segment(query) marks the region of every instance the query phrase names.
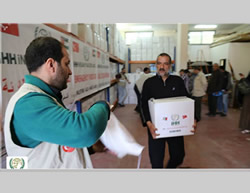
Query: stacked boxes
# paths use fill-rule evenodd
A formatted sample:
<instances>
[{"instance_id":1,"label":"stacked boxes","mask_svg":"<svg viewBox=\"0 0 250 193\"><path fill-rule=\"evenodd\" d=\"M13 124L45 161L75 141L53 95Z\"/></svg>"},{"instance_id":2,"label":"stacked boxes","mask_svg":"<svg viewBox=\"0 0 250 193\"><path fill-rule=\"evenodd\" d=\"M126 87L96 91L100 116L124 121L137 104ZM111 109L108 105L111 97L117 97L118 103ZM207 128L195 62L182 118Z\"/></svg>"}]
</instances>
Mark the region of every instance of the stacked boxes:
<instances>
[{"instance_id":1,"label":"stacked boxes","mask_svg":"<svg viewBox=\"0 0 250 193\"><path fill-rule=\"evenodd\" d=\"M160 53L164 52L170 54L170 55L173 59L174 53L174 47L176 47L176 40L175 36L159 36L157 37L153 37L137 38L137 39L136 43L130 45L131 55L131 59L132 61L147 60L155 60Z\"/></svg>"},{"instance_id":2,"label":"stacked boxes","mask_svg":"<svg viewBox=\"0 0 250 193\"><path fill-rule=\"evenodd\" d=\"M88 24L81 23L77 24L57 24L55 25L76 35L81 39L86 42L93 45L98 48L106 52L107 52L107 45L106 24Z\"/></svg>"},{"instance_id":3,"label":"stacked boxes","mask_svg":"<svg viewBox=\"0 0 250 193\"><path fill-rule=\"evenodd\" d=\"M93 44L93 32L90 24L86 24L80 23L82 24L78 24L78 34L77 34L79 38L83 40L88 43Z\"/></svg>"},{"instance_id":4,"label":"stacked boxes","mask_svg":"<svg viewBox=\"0 0 250 193\"><path fill-rule=\"evenodd\" d=\"M127 96L124 102L126 104L137 104L137 97L135 92L134 89L135 82L138 80L141 74L142 73L129 73L125 75L127 76L127 77L130 82L130 84L126 83Z\"/></svg>"},{"instance_id":5,"label":"stacked boxes","mask_svg":"<svg viewBox=\"0 0 250 193\"><path fill-rule=\"evenodd\" d=\"M115 77L117 73L117 64L115 63L110 62L110 76L111 80L115 79L117 77Z\"/></svg>"},{"instance_id":6,"label":"stacked boxes","mask_svg":"<svg viewBox=\"0 0 250 193\"><path fill-rule=\"evenodd\" d=\"M81 106L82 112L86 112L92 105L98 101L102 100L106 100L106 90L102 90L104 91L101 91L92 95L91 97L87 97L82 100L81 103L82 101Z\"/></svg>"},{"instance_id":7,"label":"stacked boxes","mask_svg":"<svg viewBox=\"0 0 250 193\"><path fill-rule=\"evenodd\" d=\"M117 93L118 95L117 90L117 85L113 85L115 86L111 86L109 89L110 99L109 103L112 104L114 104L117 99Z\"/></svg>"}]
</instances>

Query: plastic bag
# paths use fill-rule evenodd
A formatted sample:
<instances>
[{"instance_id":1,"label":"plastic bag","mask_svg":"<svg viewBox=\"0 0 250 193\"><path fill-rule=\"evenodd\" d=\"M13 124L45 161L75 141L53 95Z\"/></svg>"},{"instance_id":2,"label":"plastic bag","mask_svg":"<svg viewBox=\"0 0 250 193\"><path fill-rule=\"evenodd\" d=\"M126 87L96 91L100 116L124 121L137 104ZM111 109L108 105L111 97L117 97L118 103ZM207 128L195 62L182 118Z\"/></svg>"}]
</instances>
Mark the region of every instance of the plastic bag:
<instances>
[{"instance_id":1,"label":"plastic bag","mask_svg":"<svg viewBox=\"0 0 250 193\"><path fill-rule=\"evenodd\" d=\"M110 120L109 120L105 131L101 137L100 138L101 141L108 149L116 154L118 158L123 158L125 155L130 154L130 155L139 156L144 148L145 147L141 145L136 142L134 138L127 130L123 124L117 119L115 115L111 112L110 116Z\"/></svg>"}]
</instances>

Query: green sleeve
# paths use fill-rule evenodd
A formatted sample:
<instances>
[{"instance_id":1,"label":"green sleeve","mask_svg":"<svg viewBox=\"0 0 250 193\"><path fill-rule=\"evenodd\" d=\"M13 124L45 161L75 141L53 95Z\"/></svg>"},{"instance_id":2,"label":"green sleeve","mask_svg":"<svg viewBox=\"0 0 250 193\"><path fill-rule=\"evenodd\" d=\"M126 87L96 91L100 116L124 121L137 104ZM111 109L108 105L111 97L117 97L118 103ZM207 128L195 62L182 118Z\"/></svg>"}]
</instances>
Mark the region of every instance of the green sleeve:
<instances>
[{"instance_id":1,"label":"green sleeve","mask_svg":"<svg viewBox=\"0 0 250 193\"><path fill-rule=\"evenodd\" d=\"M84 113L80 114L79 113L70 111L58 105L53 99L46 95L38 93L29 93L20 99L17 103L14 110L13 125L17 137L23 146L33 147L44 141L46 142L68 146L78 148L91 146L98 140L103 133L106 127L110 112L109 107L105 102L99 102L92 106L89 110Z\"/></svg>"}]
</instances>

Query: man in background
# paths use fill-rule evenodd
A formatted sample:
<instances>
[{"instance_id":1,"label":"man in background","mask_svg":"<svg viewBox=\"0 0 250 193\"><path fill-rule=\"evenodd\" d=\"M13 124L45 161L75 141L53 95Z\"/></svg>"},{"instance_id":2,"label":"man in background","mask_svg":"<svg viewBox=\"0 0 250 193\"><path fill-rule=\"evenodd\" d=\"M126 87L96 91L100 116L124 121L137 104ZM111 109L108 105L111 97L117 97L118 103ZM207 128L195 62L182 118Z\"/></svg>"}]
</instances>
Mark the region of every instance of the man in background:
<instances>
[{"instance_id":1,"label":"man in background","mask_svg":"<svg viewBox=\"0 0 250 193\"><path fill-rule=\"evenodd\" d=\"M222 74L219 69L219 65L216 63L214 64L213 65L213 69L212 74L208 82L208 86L207 90L208 96L208 104L209 112L206 114L211 117L215 117L216 115L217 104L217 100L218 96L222 95L222 91L223 78Z\"/></svg>"},{"instance_id":2,"label":"man in background","mask_svg":"<svg viewBox=\"0 0 250 193\"><path fill-rule=\"evenodd\" d=\"M231 75L227 70L226 72L223 66L221 66L219 67L222 74L223 79L222 88L222 95L218 96L217 107L218 113L222 116L227 116L228 108L228 95L230 91L231 93L232 86Z\"/></svg>"},{"instance_id":3,"label":"man in background","mask_svg":"<svg viewBox=\"0 0 250 193\"><path fill-rule=\"evenodd\" d=\"M125 67L123 67L120 74L121 75L118 82L118 106L123 107L125 107L124 102L127 96L126 85L126 83L129 83L130 85L130 81L127 79L126 74L125 76L126 71Z\"/></svg>"},{"instance_id":4,"label":"man in background","mask_svg":"<svg viewBox=\"0 0 250 193\"><path fill-rule=\"evenodd\" d=\"M137 96L137 105L135 109L134 110L140 114L141 119L143 126L146 126L145 121L145 119L142 112L141 102L141 98L142 88L145 81L147 79L153 76L150 72L150 69L147 67L145 67L143 71L144 71L144 72L136 82L134 88L134 90Z\"/></svg>"},{"instance_id":5,"label":"man in background","mask_svg":"<svg viewBox=\"0 0 250 193\"><path fill-rule=\"evenodd\" d=\"M202 97L206 94L207 84L207 80L204 74L201 70L200 67L196 66L194 67L193 68L193 73L196 74L194 81L192 93L192 98L194 99L195 103L195 118L198 123L201 119L201 113Z\"/></svg>"}]
</instances>

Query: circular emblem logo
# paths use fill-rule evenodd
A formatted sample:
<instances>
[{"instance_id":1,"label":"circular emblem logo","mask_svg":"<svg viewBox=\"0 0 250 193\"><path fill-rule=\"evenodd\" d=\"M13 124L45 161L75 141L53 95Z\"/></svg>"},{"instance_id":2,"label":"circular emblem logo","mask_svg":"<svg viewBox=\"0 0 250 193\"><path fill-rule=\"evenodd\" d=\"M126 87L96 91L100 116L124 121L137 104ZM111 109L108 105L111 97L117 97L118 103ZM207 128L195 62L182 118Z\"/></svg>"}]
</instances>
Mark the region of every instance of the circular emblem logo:
<instances>
[{"instance_id":1,"label":"circular emblem logo","mask_svg":"<svg viewBox=\"0 0 250 193\"><path fill-rule=\"evenodd\" d=\"M65 152L72 152L76 149L71 147L66 146L62 146L62 147Z\"/></svg>"},{"instance_id":2,"label":"circular emblem logo","mask_svg":"<svg viewBox=\"0 0 250 193\"><path fill-rule=\"evenodd\" d=\"M174 122L175 121L179 120L179 115L177 114L173 114L172 116L171 114L171 118Z\"/></svg>"},{"instance_id":3,"label":"circular emblem logo","mask_svg":"<svg viewBox=\"0 0 250 193\"><path fill-rule=\"evenodd\" d=\"M35 28L34 36L35 34L35 38L40 37L47 36L51 36L51 33L45 29L38 27Z\"/></svg>"},{"instance_id":4,"label":"circular emblem logo","mask_svg":"<svg viewBox=\"0 0 250 193\"><path fill-rule=\"evenodd\" d=\"M25 165L24 159L22 158L15 158L13 159L14 158L10 159L9 164L10 168L13 169L23 169Z\"/></svg>"}]
</instances>

